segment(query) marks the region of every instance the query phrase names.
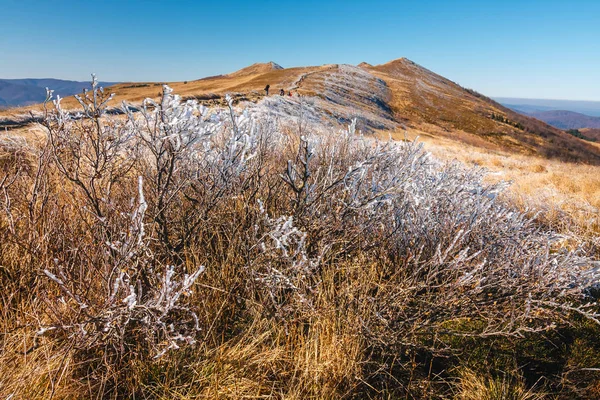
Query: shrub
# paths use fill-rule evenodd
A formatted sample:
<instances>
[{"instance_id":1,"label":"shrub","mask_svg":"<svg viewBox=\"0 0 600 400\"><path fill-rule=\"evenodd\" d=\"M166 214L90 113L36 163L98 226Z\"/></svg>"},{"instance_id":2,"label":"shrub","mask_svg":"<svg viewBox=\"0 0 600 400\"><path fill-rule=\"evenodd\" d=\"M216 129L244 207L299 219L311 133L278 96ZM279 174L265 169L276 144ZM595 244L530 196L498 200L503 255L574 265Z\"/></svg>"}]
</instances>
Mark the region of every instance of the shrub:
<instances>
[{"instance_id":1,"label":"shrub","mask_svg":"<svg viewBox=\"0 0 600 400\"><path fill-rule=\"evenodd\" d=\"M578 138L588 141L595 142L596 140L592 138L590 138L582 134L579 130L575 129L570 129L566 131L569 134Z\"/></svg>"},{"instance_id":2,"label":"shrub","mask_svg":"<svg viewBox=\"0 0 600 400\"><path fill-rule=\"evenodd\" d=\"M472 371L468 370L461 371L458 398L464 400L542 400L546 398L545 394L535 392L530 389L527 389L522 379L505 375L498 377L483 376Z\"/></svg>"}]
</instances>

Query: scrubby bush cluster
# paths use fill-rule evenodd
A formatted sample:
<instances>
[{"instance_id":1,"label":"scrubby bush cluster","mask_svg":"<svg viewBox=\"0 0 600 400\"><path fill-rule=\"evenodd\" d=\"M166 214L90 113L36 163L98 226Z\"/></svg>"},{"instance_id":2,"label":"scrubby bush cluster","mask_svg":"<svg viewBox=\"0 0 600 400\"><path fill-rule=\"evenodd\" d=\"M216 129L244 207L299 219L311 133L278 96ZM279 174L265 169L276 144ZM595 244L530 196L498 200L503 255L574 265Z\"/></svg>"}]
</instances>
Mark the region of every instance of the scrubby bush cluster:
<instances>
[{"instance_id":1,"label":"scrubby bush cluster","mask_svg":"<svg viewBox=\"0 0 600 400\"><path fill-rule=\"evenodd\" d=\"M65 112L56 98L45 119L47 137L31 144L3 140L0 162L0 277L3 284L1 321L0 362L14 372L0 377L0 395L33 398L97 398L246 397L327 398L404 395L416 397L444 393L452 384L438 386L425 383L453 374L433 362L459 357L466 341L529 337L550 332L574 319L597 322L598 311L592 295L599 278L592 261L576 250L561 249L559 236L544 230L498 198L504 184L486 185L483 171L435 161L415 142L383 142L359 135L354 124L341 132L324 132L253 115L252 108L240 113L232 107L210 111L192 100L184 102L165 85L161 101L144 100L138 112L124 104L122 116L106 115L107 94L95 84L80 98L81 112Z\"/></svg>"},{"instance_id":2,"label":"scrubby bush cluster","mask_svg":"<svg viewBox=\"0 0 600 400\"><path fill-rule=\"evenodd\" d=\"M593 138L590 138L581 133L578 129L569 129L565 131L571 135L587 141L593 142L597 141Z\"/></svg>"}]
</instances>

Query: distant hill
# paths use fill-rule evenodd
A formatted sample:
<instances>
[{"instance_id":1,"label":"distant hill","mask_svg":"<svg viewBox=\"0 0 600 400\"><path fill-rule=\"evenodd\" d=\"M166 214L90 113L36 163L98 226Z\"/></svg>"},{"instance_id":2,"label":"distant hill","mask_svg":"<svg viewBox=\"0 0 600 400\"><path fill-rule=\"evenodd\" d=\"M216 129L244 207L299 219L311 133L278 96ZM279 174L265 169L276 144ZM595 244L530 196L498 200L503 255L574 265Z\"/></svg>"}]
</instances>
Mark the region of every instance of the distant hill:
<instances>
[{"instance_id":1,"label":"distant hill","mask_svg":"<svg viewBox=\"0 0 600 400\"><path fill-rule=\"evenodd\" d=\"M586 101L553 100L533 99L504 98L494 98L506 107L525 115L533 117L560 129L600 128L600 102Z\"/></svg>"},{"instance_id":2,"label":"distant hill","mask_svg":"<svg viewBox=\"0 0 600 400\"><path fill-rule=\"evenodd\" d=\"M90 82L83 82L54 79L0 79L0 108L4 108L29 105L39 103L44 101L46 97L45 87L53 89L55 94L64 97L73 95L81 92L85 88L89 88ZM116 82L100 82L100 85L106 87L114 85Z\"/></svg>"},{"instance_id":3,"label":"distant hill","mask_svg":"<svg viewBox=\"0 0 600 400\"><path fill-rule=\"evenodd\" d=\"M507 107L522 112L528 113L540 111L549 111L554 110L561 111L563 110L575 112L587 115L600 117L600 101L588 101L566 100L538 99L515 98L495 97L493 99Z\"/></svg>"},{"instance_id":4,"label":"distant hill","mask_svg":"<svg viewBox=\"0 0 600 400\"><path fill-rule=\"evenodd\" d=\"M547 111L556 111L551 107L542 106L523 104L515 104L501 103L506 107L523 114L528 115L531 113Z\"/></svg>"},{"instance_id":5,"label":"distant hill","mask_svg":"<svg viewBox=\"0 0 600 400\"><path fill-rule=\"evenodd\" d=\"M549 111L536 111L527 113L527 115L534 117L560 129L570 129L593 128L600 128L600 117L595 117L565 110L553 110Z\"/></svg>"},{"instance_id":6,"label":"distant hill","mask_svg":"<svg viewBox=\"0 0 600 400\"><path fill-rule=\"evenodd\" d=\"M275 70L279 70L284 69L280 65L271 61L267 63L256 63L252 65L232 73L228 76L238 77L245 76L250 76L269 72Z\"/></svg>"}]
</instances>

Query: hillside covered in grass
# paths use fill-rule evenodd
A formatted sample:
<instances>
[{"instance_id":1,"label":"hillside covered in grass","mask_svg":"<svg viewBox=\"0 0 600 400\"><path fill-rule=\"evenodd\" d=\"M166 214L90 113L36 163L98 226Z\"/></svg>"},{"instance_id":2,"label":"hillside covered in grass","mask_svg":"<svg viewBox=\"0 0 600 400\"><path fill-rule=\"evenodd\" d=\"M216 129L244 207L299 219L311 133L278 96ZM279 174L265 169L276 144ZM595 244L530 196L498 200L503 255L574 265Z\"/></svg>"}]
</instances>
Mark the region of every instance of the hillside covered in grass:
<instances>
[{"instance_id":1,"label":"hillside covered in grass","mask_svg":"<svg viewBox=\"0 0 600 400\"><path fill-rule=\"evenodd\" d=\"M316 115L324 125L350 124L351 119L357 119L357 127L364 132L393 132L403 129L424 131L470 145L495 150L507 150L513 153L595 165L600 165L600 151L595 147L539 120L518 113L472 90L467 89L405 58L401 58L381 65L361 64L357 66L344 64L283 68L274 62L253 64L236 72L182 82L170 82L170 86L185 99L194 99L206 106L226 106L225 96L229 93L235 104L268 101L282 89L286 95L299 96L309 99L316 105ZM127 101L137 108L146 97L157 100L161 97L163 83L158 82L120 83L109 88L117 96L106 104L117 113L122 101ZM12 128L30 125L42 118L41 105L0 112L0 128ZM65 110L75 109L79 106L75 98L66 98L63 103ZM265 96L265 85L271 86L270 96Z\"/></svg>"}]
</instances>

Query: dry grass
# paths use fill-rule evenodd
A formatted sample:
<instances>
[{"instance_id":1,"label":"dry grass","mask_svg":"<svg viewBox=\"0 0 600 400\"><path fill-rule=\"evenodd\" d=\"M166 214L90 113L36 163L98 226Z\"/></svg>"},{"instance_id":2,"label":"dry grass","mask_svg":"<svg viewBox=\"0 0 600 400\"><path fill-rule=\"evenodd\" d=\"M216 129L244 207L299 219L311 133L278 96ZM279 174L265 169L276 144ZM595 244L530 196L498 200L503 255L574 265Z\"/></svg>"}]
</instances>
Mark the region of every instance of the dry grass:
<instances>
[{"instance_id":1,"label":"dry grass","mask_svg":"<svg viewBox=\"0 0 600 400\"><path fill-rule=\"evenodd\" d=\"M505 374L499 377L493 377L469 370L464 370L459 374L460 378L458 386L460 388L456 399L465 400L542 400L547 398L545 394L527 388L522 378L518 376L517 377L509 376Z\"/></svg>"},{"instance_id":2,"label":"dry grass","mask_svg":"<svg viewBox=\"0 0 600 400\"><path fill-rule=\"evenodd\" d=\"M423 398L448 394L453 370L462 363L462 348L452 341L458 337L516 340L530 334L540 341L553 324L570 320L572 310L585 316L597 316L593 308L580 308L589 260L574 253L549 251L552 235L496 198L499 186L483 182L479 171L433 162L417 144L383 143L357 136L352 125L346 132L302 132L260 121L254 125L227 109L214 116L223 123L199 116L200 111L165 93L162 105L155 105L141 115L109 120L92 111L88 119L72 121L57 114L47 122L49 143L34 136L0 142L0 283L0 397L35 399L126 398L193 399L242 398L330 399L345 398ZM464 378L460 391L493 398L511 393L515 399L530 399L523 383L480 379L470 386ZM455 146L439 147L441 154L488 159ZM192 287L172 284L187 280L202 265L207 267ZM505 168L510 156L497 155L489 164ZM544 175L554 172L554 166L531 167Z\"/></svg>"}]
</instances>

